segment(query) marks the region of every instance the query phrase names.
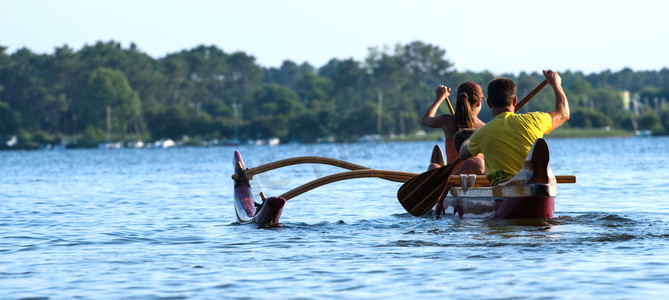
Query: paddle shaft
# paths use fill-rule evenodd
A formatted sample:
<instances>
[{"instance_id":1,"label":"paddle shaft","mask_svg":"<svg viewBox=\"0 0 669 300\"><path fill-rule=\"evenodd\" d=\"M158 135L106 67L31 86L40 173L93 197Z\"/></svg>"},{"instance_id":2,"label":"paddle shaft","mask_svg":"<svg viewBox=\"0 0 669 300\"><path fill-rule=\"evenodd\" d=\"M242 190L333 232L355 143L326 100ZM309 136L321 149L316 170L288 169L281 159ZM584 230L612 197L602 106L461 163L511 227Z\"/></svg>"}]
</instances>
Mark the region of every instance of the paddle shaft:
<instances>
[{"instance_id":1,"label":"paddle shaft","mask_svg":"<svg viewBox=\"0 0 669 300\"><path fill-rule=\"evenodd\" d=\"M517 112L533 97L547 84L547 81L545 79L543 82L532 91L523 99L517 104L515 108L515 112Z\"/></svg>"},{"instance_id":2,"label":"paddle shaft","mask_svg":"<svg viewBox=\"0 0 669 300\"><path fill-rule=\"evenodd\" d=\"M456 114L455 113L452 105L447 96L445 100L446 101L448 108L451 114L452 115Z\"/></svg>"}]
</instances>

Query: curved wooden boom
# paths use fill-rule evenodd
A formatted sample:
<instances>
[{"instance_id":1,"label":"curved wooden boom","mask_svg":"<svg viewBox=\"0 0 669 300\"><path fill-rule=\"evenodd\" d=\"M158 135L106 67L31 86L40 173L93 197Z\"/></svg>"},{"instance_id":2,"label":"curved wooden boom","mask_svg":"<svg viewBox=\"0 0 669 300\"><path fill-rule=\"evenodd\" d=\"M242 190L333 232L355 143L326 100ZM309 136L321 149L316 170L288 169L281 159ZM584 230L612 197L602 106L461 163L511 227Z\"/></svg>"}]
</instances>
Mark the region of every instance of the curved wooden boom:
<instances>
[{"instance_id":1,"label":"curved wooden boom","mask_svg":"<svg viewBox=\"0 0 669 300\"><path fill-rule=\"evenodd\" d=\"M416 176L416 173L405 172L384 170L366 169L356 170L344 172L323 177L304 184L285 193L279 196L287 200L295 197L310 190L333 182L350 179L359 178L379 178L391 181L400 182L405 182Z\"/></svg>"},{"instance_id":2,"label":"curved wooden boom","mask_svg":"<svg viewBox=\"0 0 669 300\"><path fill-rule=\"evenodd\" d=\"M285 159L277 161L256 167L245 170L244 173L250 181L255 175L275 169L287 166L306 163L323 164L331 165L350 170L357 170L368 169L370 168L340 160L331 158L314 156L304 156L300 157L297 157ZM231 177L236 180L239 174L235 174Z\"/></svg>"},{"instance_id":3,"label":"curved wooden boom","mask_svg":"<svg viewBox=\"0 0 669 300\"><path fill-rule=\"evenodd\" d=\"M287 200L291 199L310 190L314 189L327 184L339 181L358 178L377 178L397 182L404 183L418 175L417 173L384 170L368 169L343 172L319 178L286 192L279 196ZM558 184L569 183L575 183L577 178L573 175L556 175L555 177ZM486 185L489 184L486 175L477 175L475 184L480 185ZM454 186L460 186L461 182L459 175L451 175L448 180Z\"/></svg>"}]
</instances>

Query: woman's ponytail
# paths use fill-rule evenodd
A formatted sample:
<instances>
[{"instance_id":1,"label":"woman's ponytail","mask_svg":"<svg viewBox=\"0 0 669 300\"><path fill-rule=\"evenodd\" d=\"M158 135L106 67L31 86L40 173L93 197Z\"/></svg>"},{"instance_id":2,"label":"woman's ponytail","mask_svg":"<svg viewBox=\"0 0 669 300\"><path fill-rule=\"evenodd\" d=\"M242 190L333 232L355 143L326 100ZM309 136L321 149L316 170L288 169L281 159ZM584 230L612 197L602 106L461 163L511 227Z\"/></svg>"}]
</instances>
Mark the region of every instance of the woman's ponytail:
<instances>
[{"instance_id":1,"label":"woman's ponytail","mask_svg":"<svg viewBox=\"0 0 669 300\"><path fill-rule=\"evenodd\" d=\"M457 93L456 107L454 116L455 118L456 129L475 128L476 124L470 102L477 102L467 94L468 93L463 92L458 94Z\"/></svg>"}]
</instances>

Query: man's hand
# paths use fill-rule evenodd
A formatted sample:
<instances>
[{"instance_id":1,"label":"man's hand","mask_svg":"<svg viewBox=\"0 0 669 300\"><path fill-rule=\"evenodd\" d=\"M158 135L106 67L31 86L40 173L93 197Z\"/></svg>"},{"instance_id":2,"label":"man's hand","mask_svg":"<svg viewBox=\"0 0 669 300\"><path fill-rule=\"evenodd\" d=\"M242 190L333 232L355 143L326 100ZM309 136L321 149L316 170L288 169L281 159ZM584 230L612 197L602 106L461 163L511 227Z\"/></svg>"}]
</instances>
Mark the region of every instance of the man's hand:
<instances>
[{"instance_id":1,"label":"man's hand","mask_svg":"<svg viewBox=\"0 0 669 300\"><path fill-rule=\"evenodd\" d=\"M543 70L543 73L548 84L555 88L561 86L561 78L559 74L555 71L548 69L550 70Z\"/></svg>"}]
</instances>

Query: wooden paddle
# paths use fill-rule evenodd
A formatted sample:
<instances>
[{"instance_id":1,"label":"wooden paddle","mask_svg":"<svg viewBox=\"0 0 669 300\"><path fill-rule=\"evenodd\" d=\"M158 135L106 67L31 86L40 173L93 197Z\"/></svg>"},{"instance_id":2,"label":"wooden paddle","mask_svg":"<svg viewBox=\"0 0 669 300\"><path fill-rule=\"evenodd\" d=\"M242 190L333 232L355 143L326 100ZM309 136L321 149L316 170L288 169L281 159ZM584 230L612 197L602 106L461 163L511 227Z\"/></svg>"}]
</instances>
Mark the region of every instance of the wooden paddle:
<instances>
[{"instance_id":1,"label":"wooden paddle","mask_svg":"<svg viewBox=\"0 0 669 300\"><path fill-rule=\"evenodd\" d=\"M424 172L403 184L399 189L397 193L398 200L408 213L414 216L421 216L429 212L438 200L446 185L447 181L455 166L462 159L458 158L449 164L443 167ZM531 92L516 106L515 111L517 111L524 105L548 83L544 80L540 85Z\"/></svg>"},{"instance_id":2,"label":"wooden paddle","mask_svg":"<svg viewBox=\"0 0 669 300\"><path fill-rule=\"evenodd\" d=\"M408 213L414 216L421 216L427 213L434 205L443 191L452 172L457 164L462 160L459 156L452 162L445 166L422 173L402 185L397 192L397 196L400 203Z\"/></svg>"}]
</instances>

